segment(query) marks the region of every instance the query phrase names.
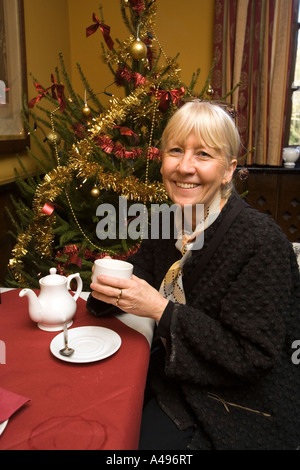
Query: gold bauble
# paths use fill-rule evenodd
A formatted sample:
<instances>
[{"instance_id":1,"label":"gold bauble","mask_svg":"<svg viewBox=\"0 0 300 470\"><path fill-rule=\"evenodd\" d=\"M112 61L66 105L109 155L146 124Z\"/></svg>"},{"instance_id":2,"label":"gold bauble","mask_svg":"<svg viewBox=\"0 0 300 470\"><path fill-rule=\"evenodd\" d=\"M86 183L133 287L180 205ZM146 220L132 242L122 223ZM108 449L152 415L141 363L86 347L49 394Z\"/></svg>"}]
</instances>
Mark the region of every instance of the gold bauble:
<instances>
[{"instance_id":1,"label":"gold bauble","mask_svg":"<svg viewBox=\"0 0 300 470\"><path fill-rule=\"evenodd\" d=\"M213 96L214 92L214 90L210 84L209 85L206 91L206 92L208 96Z\"/></svg>"},{"instance_id":2,"label":"gold bauble","mask_svg":"<svg viewBox=\"0 0 300 470\"><path fill-rule=\"evenodd\" d=\"M96 198L99 197L100 193L100 191L98 187L96 186L94 186L91 191L90 194L91 192L91 196Z\"/></svg>"},{"instance_id":3,"label":"gold bauble","mask_svg":"<svg viewBox=\"0 0 300 470\"><path fill-rule=\"evenodd\" d=\"M145 59L147 55L147 47L138 37L130 46L130 52L133 59L138 60Z\"/></svg>"},{"instance_id":4,"label":"gold bauble","mask_svg":"<svg viewBox=\"0 0 300 470\"><path fill-rule=\"evenodd\" d=\"M90 116L91 112L91 110L87 105L86 103L84 107L82 110L82 113L85 114L83 115L87 117Z\"/></svg>"},{"instance_id":5,"label":"gold bauble","mask_svg":"<svg viewBox=\"0 0 300 470\"><path fill-rule=\"evenodd\" d=\"M47 135L47 139L51 145L57 143L55 144L59 145L61 141L61 139L60 135L55 132L51 132Z\"/></svg>"},{"instance_id":6,"label":"gold bauble","mask_svg":"<svg viewBox=\"0 0 300 470\"><path fill-rule=\"evenodd\" d=\"M142 65L143 63L144 68L148 68L146 69L150 70L150 66L149 59L147 58L142 58L141 61Z\"/></svg>"}]
</instances>

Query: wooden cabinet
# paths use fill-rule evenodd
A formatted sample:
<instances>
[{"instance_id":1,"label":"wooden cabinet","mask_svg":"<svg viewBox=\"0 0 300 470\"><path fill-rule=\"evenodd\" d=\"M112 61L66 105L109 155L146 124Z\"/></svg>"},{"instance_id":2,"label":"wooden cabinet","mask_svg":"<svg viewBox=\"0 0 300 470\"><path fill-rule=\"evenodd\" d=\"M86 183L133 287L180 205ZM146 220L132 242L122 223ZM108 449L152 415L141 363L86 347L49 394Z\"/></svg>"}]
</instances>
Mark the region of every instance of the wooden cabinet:
<instances>
[{"instance_id":1,"label":"wooden cabinet","mask_svg":"<svg viewBox=\"0 0 300 470\"><path fill-rule=\"evenodd\" d=\"M247 191L246 201L254 208L273 217L291 242L300 242L300 169L271 168L264 167L260 168L248 168L249 174L247 180L241 181L238 176L238 170L235 179L236 187L240 195Z\"/></svg>"}]
</instances>

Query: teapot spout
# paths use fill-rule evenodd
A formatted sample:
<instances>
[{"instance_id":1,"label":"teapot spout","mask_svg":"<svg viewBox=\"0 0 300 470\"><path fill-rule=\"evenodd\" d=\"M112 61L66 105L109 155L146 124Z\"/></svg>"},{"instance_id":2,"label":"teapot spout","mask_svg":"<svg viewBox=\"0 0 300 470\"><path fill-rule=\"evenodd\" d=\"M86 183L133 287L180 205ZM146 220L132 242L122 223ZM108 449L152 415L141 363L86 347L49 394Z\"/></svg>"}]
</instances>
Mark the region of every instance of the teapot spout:
<instances>
[{"instance_id":1,"label":"teapot spout","mask_svg":"<svg viewBox=\"0 0 300 470\"><path fill-rule=\"evenodd\" d=\"M29 307L29 315L31 319L35 322L40 322L42 318L43 308L37 297L35 293L30 289L25 288L24 290L23 288L19 294L19 297L27 296L28 297Z\"/></svg>"}]
</instances>

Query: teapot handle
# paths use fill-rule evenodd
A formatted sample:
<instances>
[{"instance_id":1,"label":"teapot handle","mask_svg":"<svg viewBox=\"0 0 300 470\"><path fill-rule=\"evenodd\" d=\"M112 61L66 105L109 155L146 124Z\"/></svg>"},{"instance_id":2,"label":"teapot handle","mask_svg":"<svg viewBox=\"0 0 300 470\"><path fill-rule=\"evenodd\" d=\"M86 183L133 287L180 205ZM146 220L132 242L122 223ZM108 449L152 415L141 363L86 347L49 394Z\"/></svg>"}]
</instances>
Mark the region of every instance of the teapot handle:
<instances>
[{"instance_id":1,"label":"teapot handle","mask_svg":"<svg viewBox=\"0 0 300 470\"><path fill-rule=\"evenodd\" d=\"M68 291L70 288L70 284L73 278L77 280L77 289L73 298L76 302L78 298L82 291L83 285L83 283L79 273L77 273L75 274L69 275L67 278L67 287Z\"/></svg>"}]
</instances>

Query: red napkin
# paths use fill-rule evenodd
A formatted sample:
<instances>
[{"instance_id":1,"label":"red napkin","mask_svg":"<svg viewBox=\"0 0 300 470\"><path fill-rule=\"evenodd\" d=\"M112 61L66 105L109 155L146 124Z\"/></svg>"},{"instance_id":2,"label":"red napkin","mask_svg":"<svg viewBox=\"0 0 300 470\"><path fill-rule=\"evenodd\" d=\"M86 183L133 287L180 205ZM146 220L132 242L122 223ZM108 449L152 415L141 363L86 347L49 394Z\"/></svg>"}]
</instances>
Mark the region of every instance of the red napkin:
<instances>
[{"instance_id":1,"label":"red napkin","mask_svg":"<svg viewBox=\"0 0 300 470\"><path fill-rule=\"evenodd\" d=\"M20 408L26 403L31 400L30 399L6 390L0 388L0 423L8 419Z\"/></svg>"}]
</instances>

